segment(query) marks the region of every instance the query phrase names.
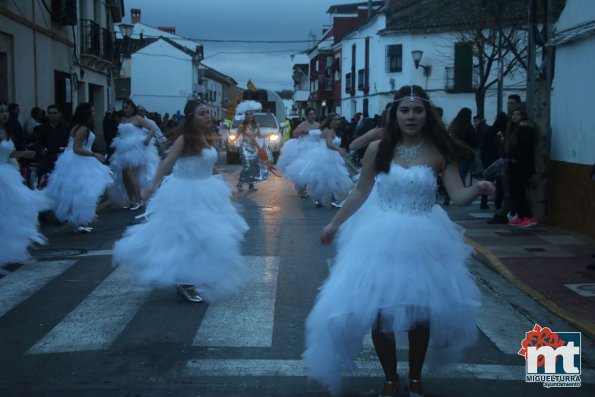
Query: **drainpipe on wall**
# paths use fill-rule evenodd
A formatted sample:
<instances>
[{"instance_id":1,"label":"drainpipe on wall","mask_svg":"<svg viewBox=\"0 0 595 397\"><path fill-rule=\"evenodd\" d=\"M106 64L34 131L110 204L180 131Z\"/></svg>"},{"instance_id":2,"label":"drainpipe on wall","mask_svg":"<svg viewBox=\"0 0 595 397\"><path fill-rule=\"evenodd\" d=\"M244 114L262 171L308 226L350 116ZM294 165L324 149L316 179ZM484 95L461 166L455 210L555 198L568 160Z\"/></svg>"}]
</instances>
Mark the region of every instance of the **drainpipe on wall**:
<instances>
[{"instance_id":1,"label":"drainpipe on wall","mask_svg":"<svg viewBox=\"0 0 595 397\"><path fill-rule=\"evenodd\" d=\"M372 16L372 0L368 0L368 18L369 20Z\"/></svg>"}]
</instances>

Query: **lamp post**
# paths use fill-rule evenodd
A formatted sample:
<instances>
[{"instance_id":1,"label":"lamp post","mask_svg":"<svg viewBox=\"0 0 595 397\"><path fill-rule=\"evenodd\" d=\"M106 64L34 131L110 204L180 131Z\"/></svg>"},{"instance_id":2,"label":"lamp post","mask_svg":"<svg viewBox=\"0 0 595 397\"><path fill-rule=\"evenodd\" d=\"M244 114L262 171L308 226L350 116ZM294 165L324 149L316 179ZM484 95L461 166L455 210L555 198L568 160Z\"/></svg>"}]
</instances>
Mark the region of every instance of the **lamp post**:
<instances>
[{"instance_id":1,"label":"lamp post","mask_svg":"<svg viewBox=\"0 0 595 397\"><path fill-rule=\"evenodd\" d=\"M122 55L127 58L129 51L129 43L130 37L131 37L134 30L134 26L130 24L121 23L118 27L121 34L123 38L124 50L123 48Z\"/></svg>"},{"instance_id":2,"label":"lamp post","mask_svg":"<svg viewBox=\"0 0 595 397\"><path fill-rule=\"evenodd\" d=\"M430 65L424 65L420 63L423 55L423 51L419 50L413 50L411 52L415 67L417 69L422 66L425 78L430 77L432 68Z\"/></svg>"}]
</instances>

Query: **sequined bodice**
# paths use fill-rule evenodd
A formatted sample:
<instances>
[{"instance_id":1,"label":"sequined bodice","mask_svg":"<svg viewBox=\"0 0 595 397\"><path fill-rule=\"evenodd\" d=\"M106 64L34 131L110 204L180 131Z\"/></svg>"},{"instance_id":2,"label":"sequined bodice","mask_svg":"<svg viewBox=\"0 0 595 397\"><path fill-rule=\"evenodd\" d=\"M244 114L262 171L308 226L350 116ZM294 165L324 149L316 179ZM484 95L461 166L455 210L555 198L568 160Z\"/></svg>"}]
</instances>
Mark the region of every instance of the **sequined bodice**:
<instances>
[{"instance_id":1,"label":"sequined bodice","mask_svg":"<svg viewBox=\"0 0 595 397\"><path fill-rule=\"evenodd\" d=\"M91 131L89 131L89 134L87 140L83 143L83 147L85 150L92 151L92 147L95 140L95 134ZM68 149L72 150L74 143L74 137L70 136L68 143L67 149Z\"/></svg>"},{"instance_id":2,"label":"sequined bodice","mask_svg":"<svg viewBox=\"0 0 595 397\"><path fill-rule=\"evenodd\" d=\"M217 151L213 148L206 149L203 149L200 155L187 157L182 157L178 158L174 166L173 175L178 178L191 179L200 179L212 176L213 167L217 159Z\"/></svg>"},{"instance_id":3,"label":"sequined bodice","mask_svg":"<svg viewBox=\"0 0 595 397\"><path fill-rule=\"evenodd\" d=\"M4 139L0 141L0 164L4 164L8 163L10 154L15 150L15 147L12 141Z\"/></svg>"},{"instance_id":4,"label":"sequined bodice","mask_svg":"<svg viewBox=\"0 0 595 397\"><path fill-rule=\"evenodd\" d=\"M144 134L144 132L143 128L136 127L133 123L122 123L118 125L118 132L121 137L137 134Z\"/></svg>"},{"instance_id":5,"label":"sequined bodice","mask_svg":"<svg viewBox=\"0 0 595 397\"><path fill-rule=\"evenodd\" d=\"M404 168L392 162L389 173L380 173L376 178L375 189L377 189L377 198L380 208L386 211L397 211L402 213L413 214L421 213L430 211L435 202L437 185L437 179L431 166L421 164L412 166L409 168Z\"/></svg>"}]
</instances>

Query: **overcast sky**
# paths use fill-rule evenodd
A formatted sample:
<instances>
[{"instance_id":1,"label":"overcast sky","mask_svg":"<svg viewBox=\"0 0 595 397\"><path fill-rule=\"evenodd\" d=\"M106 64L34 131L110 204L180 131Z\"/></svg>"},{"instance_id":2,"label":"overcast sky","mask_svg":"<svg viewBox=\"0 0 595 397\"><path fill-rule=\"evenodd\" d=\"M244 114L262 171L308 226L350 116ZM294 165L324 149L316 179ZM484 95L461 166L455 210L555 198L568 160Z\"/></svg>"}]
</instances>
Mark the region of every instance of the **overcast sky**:
<instances>
[{"instance_id":1,"label":"overcast sky","mask_svg":"<svg viewBox=\"0 0 595 397\"><path fill-rule=\"evenodd\" d=\"M161 26L175 26L177 35L200 40L204 46L204 63L235 79L241 87L245 88L247 80L251 78L257 87L268 88L276 90L292 88L290 55L308 48L309 34L314 33L320 38L323 25L330 25L330 16L326 12L331 5L365 2L364 0L232 0L125 0L125 17L123 22L130 23L130 8L141 8L141 22L154 27ZM206 40L279 41L301 41L303 42L276 44L254 43L210 42Z\"/></svg>"}]
</instances>

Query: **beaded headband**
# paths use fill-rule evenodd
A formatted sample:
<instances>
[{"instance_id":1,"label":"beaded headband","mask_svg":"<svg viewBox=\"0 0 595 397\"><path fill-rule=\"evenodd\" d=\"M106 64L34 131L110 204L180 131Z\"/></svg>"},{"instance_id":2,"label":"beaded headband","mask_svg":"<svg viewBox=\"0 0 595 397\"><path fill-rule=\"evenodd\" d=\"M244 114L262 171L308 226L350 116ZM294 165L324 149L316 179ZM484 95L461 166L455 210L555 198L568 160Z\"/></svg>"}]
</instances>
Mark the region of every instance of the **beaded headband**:
<instances>
[{"instance_id":1,"label":"beaded headband","mask_svg":"<svg viewBox=\"0 0 595 397\"><path fill-rule=\"evenodd\" d=\"M414 102L416 101L414 100L419 100L427 102L430 102L430 100L419 96L416 96L413 91L413 87L414 86L410 85L410 94L407 96L405 96L395 99L394 102L399 102L404 99L407 99L412 106Z\"/></svg>"}]
</instances>

